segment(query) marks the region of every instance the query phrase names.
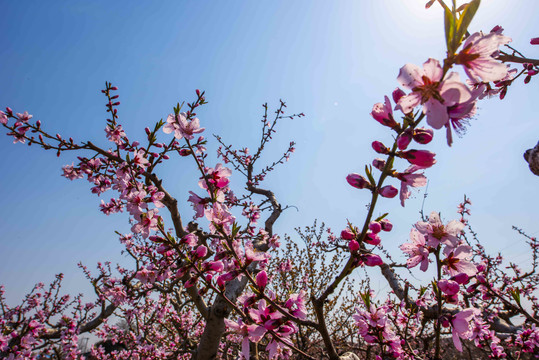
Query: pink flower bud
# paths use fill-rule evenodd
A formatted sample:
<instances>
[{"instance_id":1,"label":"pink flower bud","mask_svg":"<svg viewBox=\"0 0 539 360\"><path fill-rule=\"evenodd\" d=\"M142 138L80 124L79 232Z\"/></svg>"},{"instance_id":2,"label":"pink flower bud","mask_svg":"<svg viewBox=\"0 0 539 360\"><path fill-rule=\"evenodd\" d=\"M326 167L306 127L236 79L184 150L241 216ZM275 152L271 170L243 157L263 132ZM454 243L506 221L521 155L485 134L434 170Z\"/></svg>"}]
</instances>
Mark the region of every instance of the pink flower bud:
<instances>
[{"instance_id":1,"label":"pink flower bud","mask_svg":"<svg viewBox=\"0 0 539 360\"><path fill-rule=\"evenodd\" d=\"M217 279L217 285L220 289L224 289L225 288L226 280L225 282L224 276L219 276Z\"/></svg>"},{"instance_id":2,"label":"pink flower bud","mask_svg":"<svg viewBox=\"0 0 539 360\"><path fill-rule=\"evenodd\" d=\"M492 33L496 33L500 34L502 33L504 29L499 25L497 25L493 27L490 32Z\"/></svg>"},{"instance_id":3,"label":"pink flower bud","mask_svg":"<svg viewBox=\"0 0 539 360\"><path fill-rule=\"evenodd\" d=\"M442 279L438 282L438 286L443 293L447 295L454 295L458 293L460 288L459 284L456 281L444 279Z\"/></svg>"},{"instance_id":4,"label":"pink flower bud","mask_svg":"<svg viewBox=\"0 0 539 360\"><path fill-rule=\"evenodd\" d=\"M234 270L233 270L221 275L221 276L225 282L226 282L230 281L234 279L239 275L238 271Z\"/></svg>"},{"instance_id":5,"label":"pink flower bud","mask_svg":"<svg viewBox=\"0 0 539 360\"><path fill-rule=\"evenodd\" d=\"M388 97L386 95L384 104L378 103L374 105L370 115L381 124L392 128L399 124L394 120L392 112L391 104Z\"/></svg>"},{"instance_id":6,"label":"pink flower bud","mask_svg":"<svg viewBox=\"0 0 539 360\"><path fill-rule=\"evenodd\" d=\"M398 87L393 91L392 96L393 100L396 104L404 95L405 97L405 92L399 88Z\"/></svg>"},{"instance_id":7,"label":"pink flower bud","mask_svg":"<svg viewBox=\"0 0 539 360\"><path fill-rule=\"evenodd\" d=\"M188 156L193 153L192 152L190 149L182 149L179 151L179 155L184 157Z\"/></svg>"},{"instance_id":8,"label":"pink flower bud","mask_svg":"<svg viewBox=\"0 0 539 360\"><path fill-rule=\"evenodd\" d=\"M145 127L145 133L146 131L147 135L150 135L151 131L150 131L149 127Z\"/></svg>"},{"instance_id":9,"label":"pink flower bud","mask_svg":"<svg viewBox=\"0 0 539 360\"><path fill-rule=\"evenodd\" d=\"M200 96L201 93L199 89L196 89L196 92L197 96Z\"/></svg>"},{"instance_id":10,"label":"pink flower bud","mask_svg":"<svg viewBox=\"0 0 539 360\"><path fill-rule=\"evenodd\" d=\"M530 44L535 45L539 45L539 37L535 37L537 38L533 38L530 40Z\"/></svg>"},{"instance_id":11,"label":"pink flower bud","mask_svg":"<svg viewBox=\"0 0 539 360\"><path fill-rule=\"evenodd\" d=\"M396 196L398 193L398 189L391 185L388 185L383 187L379 190L379 194L384 197L388 198L392 198Z\"/></svg>"},{"instance_id":12,"label":"pink flower bud","mask_svg":"<svg viewBox=\"0 0 539 360\"><path fill-rule=\"evenodd\" d=\"M483 272L486 268L485 264L483 263L479 264L476 267L478 271L479 272Z\"/></svg>"},{"instance_id":13,"label":"pink flower bud","mask_svg":"<svg viewBox=\"0 0 539 360\"><path fill-rule=\"evenodd\" d=\"M208 269L212 271L220 272L223 271L224 267L223 263L220 261L214 261L209 263L208 264Z\"/></svg>"},{"instance_id":14,"label":"pink flower bud","mask_svg":"<svg viewBox=\"0 0 539 360\"><path fill-rule=\"evenodd\" d=\"M370 188L371 184L362 176L356 173L353 173L348 175L346 179L349 184L354 187L359 189Z\"/></svg>"},{"instance_id":15,"label":"pink flower bud","mask_svg":"<svg viewBox=\"0 0 539 360\"><path fill-rule=\"evenodd\" d=\"M150 240L157 243L162 243L164 242L164 238L163 238L159 236L150 236L149 239Z\"/></svg>"},{"instance_id":16,"label":"pink flower bud","mask_svg":"<svg viewBox=\"0 0 539 360\"><path fill-rule=\"evenodd\" d=\"M459 284L465 284L469 282L469 276L465 273L461 273L452 277L451 280L453 280Z\"/></svg>"},{"instance_id":17,"label":"pink flower bud","mask_svg":"<svg viewBox=\"0 0 539 360\"><path fill-rule=\"evenodd\" d=\"M6 125L8 121L8 117L7 116L3 111L0 111L0 124Z\"/></svg>"},{"instance_id":18,"label":"pink flower bud","mask_svg":"<svg viewBox=\"0 0 539 360\"><path fill-rule=\"evenodd\" d=\"M378 153L383 154L389 154L390 150L390 149L385 146L382 142L378 141L374 141L372 144L372 148Z\"/></svg>"},{"instance_id":19,"label":"pink flower bud","mask_svg":"<svg viewBox=\"0 0 539 360\"><path fill-rule=\"evenodd\" d=\"M410 143L412 139L412 130L410 129L408 129L400 135L397 140L397 145L400 150L405 150L408 146Z\"/></svg>"},{"instance_id":20,"label":"pink flower bud","mask_svg":"<svg viewBox=\"0 0 539 360\"><path fill-rule=\"evenodd\" d=\"M371 267L376 266L382 265L383 263L382 258L381 260L380 256L373 254L365 254L361 257L363 257L364 264Z\"/></svg>"},{"instance_id":21,"label":"pink flower bud","mask_svg":"<svg viewBox=\"0 0 539 360\"><path fill-rule=\"evenodd\" d=\"M380 221L381 227L382 225L382 230L387 232L391 231L393 226L391 222L387 219L383 219Z\"/></svg>"},{"instance_id":22,"label":"pink flower bud","mask_svg":"<svg viewBox=\"0 0 539 360\"><path fill-rule=\"evenodd\" d=\"M376 245L380 244L381 240L381 239L378 235L374 233L368 232L365 237L365 239L364 241L368 244L376 246Z\"/></svg>"},{"instance_id":23,"label":"pink flower bud","mask_svg":"<svg viewBox=\"0 0 539 360\"><path fill-rule=\"evenodd\" d=\"M359 250L360 247L358 242L354 240L350 240L348 246L351 252L355 252Z\"/></svg>"},{"instance_id":24,"label":"pink flower bud","mask_svg":"<svg viewBox=\"0 0 539 360\"><path fill-rule=\"evenodd\" d=\"M377 169L381 171L383 171L384 168L386 164L386 161L382 159L377 158L373 160L372 165Z\"/></svg>"},{"instance_id":25,"label":"pink flower bud","mask_svg":"<svg viewBox=\"0 0 539 360\"><path fill-rule=\"evenodd\" d=\"M268 277L266 271L263 270L258 273L256 277L256 283L258 287L262 290L264 290L268 282Z\"/></svg>"},{"instance_id":26,"label":"pink flower bud","mask_svg":"<svg viewBox=\"0 0 539 360\"><path fill-rule=\"evenodd\" d=\"M433 131L432 129L422 128L418 128L414 130L413 137L414 141L415 141L420 144L427 144L431 142L433 138Z\"/></svg>"},{"instance_id":27,"label":"pink flower bud","mask_svg":"<svg viewBox=\"0 0 539 360\"><path fill-rule=\"evenodd\" d=\"M432 152L425 150L407 150L409 151L399 152L399 156L409 161L411 164L427 168L430 167L436 163L436 161L434 158L436 154Z\"/></svg>"},{"instance_id":28,"label":"pink flower bud","mask_svg":"<svg viewBox=\"0 0 539 360\"><path fill-rule=\"evenodd\" d=\"M351 240L355 239L355 235L351 230L347 228L341 232L341 238L345 240Z\"/></svg>"},{"instance_id":29,"label":"pink flower bud","mask_svg":"<svg viewBox=\"0 0 539 360\"><path fill-rule=\"evenodd\" d=\"M208 250L205 245L200 245L196 250L196 255L198 258L202 258L207 254Z\"/></svg>"},{"instance_id":30,"label":"pink flower bud","mask_svg":"<svg viewBox=\"0 0 539 360\"><path fill-rule=\"evenodd\" d=\"M382 229L382 227L380 223L375 221L371 221L369 225L369 229L375 234L379 233Z\"/></svg>"}]
</instances>

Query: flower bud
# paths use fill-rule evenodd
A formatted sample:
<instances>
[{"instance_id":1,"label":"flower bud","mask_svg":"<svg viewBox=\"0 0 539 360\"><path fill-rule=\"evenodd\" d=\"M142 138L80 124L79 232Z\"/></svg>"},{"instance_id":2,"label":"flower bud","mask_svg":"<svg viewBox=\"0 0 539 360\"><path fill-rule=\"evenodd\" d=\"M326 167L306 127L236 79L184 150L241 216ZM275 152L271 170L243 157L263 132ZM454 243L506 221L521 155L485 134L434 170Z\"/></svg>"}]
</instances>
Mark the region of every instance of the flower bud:
<instances>
[{"instance_id":1,"label":"flower bud","mask_svg":"<svg viewBox=\"0 0 539 360\"><path fill-rule=\"evenodd\" d=\"M351 230L347 228L341 232L341 238L345 240L351 240L355 239L355 235Z\"/></svg>"},{"instance_id":2,"label":"flower bud","mask_svg":"<svg viewBox=\"0 0 539 360\"><path fill-rule=\"evenodd\" d=\"M386 164L386 161L382 159L376 158L375 158L372 163L373 167L381 171L383 171Z\"/></svg>"},{"instance_id":3,"label":"flower bud","mask_svg":"<svg viewBox=\"0 0 539 360\"><path fill-rule=\"evenodd\" d=\"M379 233L382 229L382 227L380 223L375 221L371 221L369 225L369 229L375 234Z\"/></svg>"},{"instance_id":4,"label":"flower bud","mask_svg":"<svg viewBox=\"0 0 539 360\"><path fill-rule=\"evenodd\" d=\"M456 281L444 279L440 279L442 280L438 281L438 286L439 288L444 294L449 295L454 295L458 293L460 289L459 285Z\"/></svg>"},{"instance_id":5,"label":"flower bud","mask_svg":"<svg viewBox=\"0 0 539 360\"><path fill-rule=\"evenodd\" d=\"M436 154L432 152L425 150L410 150L401 152L397 155L409 161L411 164L427 168L430 167L436 163L436 161L434 158Z\"/></svg>"},{"instance_id":6,"label":"flower bud","mask_svg":"<svg viewBox=\"0 0 539 360\"><path fill-rule=\"evenodd\" d=\"M383 154L389 154L390 150L390 149L385 146L382 142L378 141L374 141L372 144L372 148L378 153Z\"/></svg>"},{"instance_id":7,"label":"flower bud","mask_svg":"<svg viewBox=\"0 0 539 360\"><path fill-rule=\"evenodd\" d=\"M412 131L411 129L407 129L400 135L399 136L397 140L397 145L400 150L405 150L408 146L410 143L412 139Z\"/></svg>"},{"instance_id":8,"label":"flower bud","mask_svg":"<svg viewBox=\"0 0 539 360\"><path fill-rule=\"evenodd\" d=\"M384 104L378 103L374 105L371 112L371 116L382 125L387 126L392 128L399 124L395 121L393 117L391 105L388 97L386 95Z\"/></svg>"},{"instance_id":9,"label":"flower bud","mask_svg":"<svg viewBox=\"0 0 539 360\"><path fill-rule=\"evenodd\" d=\"M207 254L208 250L206 246L203 245L199 245L201 246L198 246L195 252L197 257L199 258L203 258Z\"/></svg>"},{"instance_id":10,"label":"flower bud","mask_svg":"<svg viewBox=\"0 0 539 360\"><path fill-rule=\"evenodd\" d=\"M365 237L365 243L376 246L376 245L380 244L381 240L381 239L377 234L370 232L368 232Z\"/></svg>"},{"instance_id":11,"label":"flower bud","mask_svg":"<svg viewBox=\"0 0 539 360\"><path fill-rule=\"evenodd\" d=\"M179 155L184 157L188 156L192 154L192 151L189 149L180 149L179 154Z\"/></svg>"},{"instance_id":12,"label":"flower bud","mask_svg":"<svg viewBox=\"0 0 539 360\"><path fill-rule=\"evenodd\" d=\"M383 262L379 255L372 254L364 254L362 257L365 264L366 265L371 267L375 266L379 266L383 264Z\"/></svg>"},{"instance_id":13,"label":"flower bud","mask_svg":"<svg viewBox=\"0 0 539 360\"><path fill-rule=\"evenodd\" d=\"M356 173L353 173L348 175L346 179L349 184L354 187L359 189L370 188L371 184L362 176Z\"/></svg>"},{"instance_id":14,"label":"flower bud","mask_svg":"<svg viewBox=\"0 0 539 360\"><path fill-rule=\"evenodd\" d=\"M391 222L387 219L383 219L380 221L381 227L382 225L382 230L387 232L391 231L393 226Z\"/></svg>"},{"instance_id":15,"label":"flower bud","mask_svg":"<svg viewBox=\"0 0 539 360\"><path fill-rule=\"evenodd\" d=\"M262 290L264 290L268 282L268 278L267 274L265 270L263 270L259 272L256 277L256 283L258 287Z\"/></svg>"},{"instance_id":16,"label":"flower bud","mask_svg":"<svg viewBox=\"0 0 539 360\"><path fill-rule=\"evenodd\" d=\"M355 252L360 249L359 243L355 240L350 240L348 246L351 252Z\"/></svg>"},{"instance_id":17,"label":"flower bud","mask_svg":"<svg viewBox=\"0 0 539 360\"><path fill-rule=\"evenodd\" d=\"M217 279L217 285L222 291L225 287L226 281L225 282L224 276L219 276Z\"/></svg>"},{"instance_id":18,"label":"flower bud","mask_svg":"<svg viewBox=\"0 0 539 360\"><path fill-rule=\"evenodd\" d=\"M379 194L384 197L388 198L392 198L396 196L398 193L398 189L391 185L387 185L379 189Z\"/></svg>"},{"instance_id":19,"label":"flower bud","mask_svg":"<svg viewBox=\"0 0 539 360\"><path fill-rule=\"evenodd\" d=\"M393 101L396 103L398 103L400 99L404 96L405 96L405 92L401 89L397 87L393 92L392 95Z\"/></svg>"},{"instance_id":20,"label":"flower bud","mask_svg":"<svg viewBox=\"0 0 539 360\"><path fill-rule=\"evenodd\" d=\"M207 266L208 268L208 270L219 272L223 271L224 267L223 263L220 261L211 261L213 262L209 262Z\"/></svg>"},{"instance_id":21,"label":"flower bud","mask_svg":"<svg viewBox=\"0 0 539 360\"><path fill-rule=\"evenodd\" d=\"M151 131L150 131L149 127L145 127L145 131L147 135L150 135Z\"/></svg>"},{"instance_id":22,"label":"flower bud","mask_svg":"<svg viewBox=\"0 0 539 360\"><path fill-rule=\"evenodd\" d=\"M469 281L469 276L465 273L461 273L452 277L451 280L453 280L459 284L467 284Z\"/></svg>"},{"instance_id":23,"label":"flower bud","mask_svg":"<svg viewBox=\"0 0 539 360\"><path fill-rule=\"evenodd\" d=\"M159 236L150 236L149 239L150 240L157 243L162 243L166 240L165 239Z\"/></svg>"},{"instance_id":24,"label":"flower bud","mask_svg":"<svg viewBox=\"0 0 539 360\"><path fill-rule=\"evenodd\" d=\"M486 268L485 264L483 263L481 263L476 266L478 272L483 272Z\"/></svg>"},{"instance_id":25,"label":"flower bud","mask_svg":"<svg viewBox=\"0 0 539 360\"><path fill-rule=\"evenodd\" d=\"M420 144L427 144L431 142L433 138L433 131L432 129L422 128L416 128L413 133L413 140Z\"/></svg>"}]
</instances>

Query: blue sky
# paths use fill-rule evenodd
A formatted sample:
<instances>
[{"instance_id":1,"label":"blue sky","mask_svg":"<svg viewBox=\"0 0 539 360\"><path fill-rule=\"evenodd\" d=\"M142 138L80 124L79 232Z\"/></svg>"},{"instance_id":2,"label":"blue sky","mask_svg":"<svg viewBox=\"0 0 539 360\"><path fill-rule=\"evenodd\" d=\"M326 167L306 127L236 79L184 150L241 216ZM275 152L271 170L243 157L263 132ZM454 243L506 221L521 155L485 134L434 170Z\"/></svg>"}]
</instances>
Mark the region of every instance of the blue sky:
<instances>
[{"instance_id":1,"label":"blue sky","mask_svg":"<svg viewBox=\"0 0 539 360\"><path fill-rule=\"evenodd\" d=\"M107 146L104 136L105 100L100 91L108 80L120 88L120 120L131 139L144 139L144 129L170 113L175 102L193 99L195 89L204 89L209 103L197 114L208 135L217 134L239 147L256 148L263 102L275 108L280 98L287 102L289 112L305 112L305 118L282 122L270 150L277 157L293 139L298 144L290 162L267 178L282 204L298 206L284 213L276 226L276 232L293 234L293 227L310 225L317 218L339 233L348 220L359 224L366 212L367 194L349 187L344 179L349 172L359 172L376 156L369 145L373 139L389 142L392 136L369 116L373 104L379 102L397 86L396 77L404 63L422 64L428 57L441 58L444 54L443 24L440 9L424 10L425 0L335 1L83 1L77 0L48 2L3 0L0 27L0 93L1 107L8 106L19 112L26 110L42 121L44 129L81 141L88 140ZM7 136L0 143L3 159L0 170L0 229L0 282L6 285L8 299L16 301L38 281L51 282L55 273L66 272L66 287L74 293L88 288L76 265L80 260L92 268L97 261L124 261L114 230L127 232L129 228L123 215L106 217L98 212L99 199L90 193L87 181L72 182L60 177L61 167L76 160L74 154L63 154L60 158L39 148L13 145ZM516 83L503 102L495 98L480 103L478 115L463 138L457 138L452 148L447 148L443 133L436 133L430 149L437 153L438 164L425 173L430 181L425 211L439 210L447 221L456 216L456 206L465 193L473 200L472 223L489 251L500 251L521 264L530 260L522 239L510 227L515 224L533 235L539 235L537 212L539 178L529 172L521 154L539 140L539 119L536 108L538 90L536 78L529 84ZM539 46L530 47L528 39L539 36L539 12L533 10L537 0L506 1L484 0L470 31L487 30L500 23L515 46L530 57L539 58ZM383 239L386 248L398 257L397 246L405 242L411 225L417 220L423 193L419 193L402 209L396 199L382 199L376 213L389 212L396 229ZM192 164L176 159L161 170L166 185L179 200L186 200L189 190L197 189ZM181 205L187 219L191 209ZM209 150L218 147L210 138ZM242 181L236 174L231 181Z\"/></svg>"}]
</instances>

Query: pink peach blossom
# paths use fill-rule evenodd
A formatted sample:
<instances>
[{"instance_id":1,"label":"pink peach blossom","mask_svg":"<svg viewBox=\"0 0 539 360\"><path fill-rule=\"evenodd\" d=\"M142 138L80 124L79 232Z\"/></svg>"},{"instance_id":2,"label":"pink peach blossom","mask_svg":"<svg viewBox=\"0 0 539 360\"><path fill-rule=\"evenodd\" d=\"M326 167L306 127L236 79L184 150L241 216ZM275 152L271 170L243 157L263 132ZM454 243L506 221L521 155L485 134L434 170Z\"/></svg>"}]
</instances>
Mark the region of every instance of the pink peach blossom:
<instances>
[{"instance_id":1,"label":"pink peach blossom","mask_svg":"<svg viewBox=\"0 0 539 360\"><path fill-rule=\"evenodd\" d=\"M429 252L425 239L424 235L420 233L416 228L412 228L410 235L411 243L406 243L400 246L400 249L405 253L409 255L409 259L407 261L407 267L412 268L416 266L421 263L420 270L425 272L428 268L429 262L428 255L429 257Z\"/></svg>"},{"instance_id":2,"label":"pink peach blossom","mask_svg":"<svg viewBox=\"0 0 539 360\"><path fill-rule=\"evenodd\" d=\"M410 113L417 105L423 105L423 111L427 117L427 123L435 129L439 129L447 123L449 119L447 112L447 107L452 106L460 102L467 101L471 95L467 86L461 82L458 74L453 72L443 79L443 70L438 61L434 59L430 58L423 65L423 70L412 64L407 64L401 68L397 79L402 86L406 89L412 90L411 93L400 98L397 107L405 113Z\"/></svg>"},{"instance_id":3,"label":"pink peach blossom","mask_svg":"<svg viewBox=\"0 0 539 360\"><path fill-rule=\"evenodd\" d=\"M456 63L463 65L466 73L471 80L478 83L480 78L484 82L492 82L500 80L506 77L508 73L508 69L507 65L496 59L499 50L499 46L504 45L511 42L511 38L502 35L496 32L491 32L486 35L480 32L476 32L467 38L463 45L463 49L456 55Z\"/></svg>"}]
</instances>

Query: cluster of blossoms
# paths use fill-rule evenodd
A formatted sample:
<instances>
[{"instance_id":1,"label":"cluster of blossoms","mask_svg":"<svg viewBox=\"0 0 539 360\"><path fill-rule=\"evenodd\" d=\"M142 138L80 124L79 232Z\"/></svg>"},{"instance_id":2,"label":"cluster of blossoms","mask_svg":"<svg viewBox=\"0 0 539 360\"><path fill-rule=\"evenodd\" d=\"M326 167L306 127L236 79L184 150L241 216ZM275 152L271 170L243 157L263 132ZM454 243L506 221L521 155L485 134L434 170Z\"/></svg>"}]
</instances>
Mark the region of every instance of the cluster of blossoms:
<instances>
[{"instance_id":1,"label":"cluster of blossoms","mask_svg":"<svg viewBox=\"0 0 539 360\"><path fill-rule=\"evenodd\" d=\"M388 306L377 306L369 301L366 301L365 305L367 310L358 309L356 314L353 317L356 322L359 334L363 337L368 344L379 344L381 351L378 358L382 359L386 356L390 356L395 359L404 359L409 358L403 350L401 344L401 340L394 332L389 318L387 314L389 310Z\"/></svg>"}]
</instances>

